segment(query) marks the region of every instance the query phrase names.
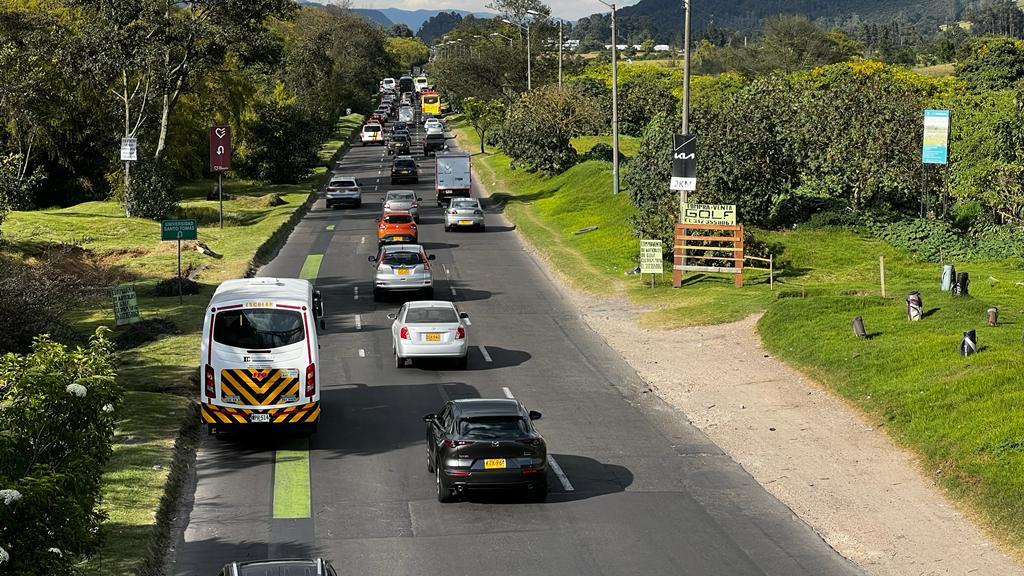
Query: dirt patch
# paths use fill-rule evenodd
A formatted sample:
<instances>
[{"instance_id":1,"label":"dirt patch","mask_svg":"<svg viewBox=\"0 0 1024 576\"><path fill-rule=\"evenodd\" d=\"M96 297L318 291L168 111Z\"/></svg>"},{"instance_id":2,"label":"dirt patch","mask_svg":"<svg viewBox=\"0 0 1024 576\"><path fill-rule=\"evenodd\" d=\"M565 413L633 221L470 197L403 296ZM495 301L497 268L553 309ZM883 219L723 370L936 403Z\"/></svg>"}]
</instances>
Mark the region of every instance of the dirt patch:
<instances>
[{"instance_id":1,"label":"dirt patch","mask_svg":"<svg viewBox=\"0 0 1024 576\"><path fill-rule=\"evenodd\" d=\"M1020 566L1003 552L920 471L915 455L896 446L882 429L829 390L796 372L764 351L756 331L757 315L731 324L670 330L647 329L637 324L643 310L628 303L624 296L603 298L566 288L563 292L572 300L586 322L614 348L662 398L682 412L777 498L822 535L831 546L872 576L951 575L1003 576L1024 573ZM524 245L563 287L571 284L524 240ZM783 296L801 298L807 295L799 289Z\"/></svg>"},{"instance_id":2,"label":"dirt patch","mask_svg":"<svg viewBox=\"0 0 1024 576\"><path fill-rule=\"evenodd\" d=\"M46 268L77 279L85 287L109 287L132 280L134 276L125 269L124 265L129 259L147 254L145 249L126 249L103 253L99 253L71 244L48 244L26 253L24 259L25 263L38 268Z\"/></svg>"}]
</instances>

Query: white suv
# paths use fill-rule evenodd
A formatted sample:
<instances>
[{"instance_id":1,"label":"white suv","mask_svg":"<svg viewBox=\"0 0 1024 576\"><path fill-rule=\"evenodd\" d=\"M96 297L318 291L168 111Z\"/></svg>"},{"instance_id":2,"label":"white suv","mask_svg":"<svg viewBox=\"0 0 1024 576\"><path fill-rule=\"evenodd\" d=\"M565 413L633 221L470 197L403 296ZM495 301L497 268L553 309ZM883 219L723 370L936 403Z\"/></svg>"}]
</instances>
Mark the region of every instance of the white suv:
<instances>
[{"instance_id":1,"label":"white suv","mask_svg":"<svg viewBox=\"0 0 1024 576\"><path fill-rule=\"evenodd\" d=\"M363 126L360 135L361 144L364 146L368 144L384 144L384 132L382 126L376 123L370 123Z\"/></svg>"}]
</instances>

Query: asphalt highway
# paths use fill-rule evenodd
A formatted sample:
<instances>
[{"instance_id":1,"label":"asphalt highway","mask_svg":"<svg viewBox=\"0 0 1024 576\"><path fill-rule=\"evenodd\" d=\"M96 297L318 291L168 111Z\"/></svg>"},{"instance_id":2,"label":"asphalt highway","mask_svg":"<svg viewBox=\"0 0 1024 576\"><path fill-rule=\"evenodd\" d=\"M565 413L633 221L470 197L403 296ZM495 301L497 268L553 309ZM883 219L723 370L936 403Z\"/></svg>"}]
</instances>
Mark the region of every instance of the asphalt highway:
<instances>
[{"instance_id":1,"label":"asphalt highway","mask_svg":"<svg viewBox=\"0 0 1024 576\"><path fill-rule=\"evenodd\" d=\"M676 411L648 393L634 371L585 325L558 285L524 249L515 231L494 207L489 207L487 232L444 232L442 212L433 202L433 160L417 156L421 169L420 185L391 185L386 150L355 145L340 164L344 174L356 176L363 185L363 208L327 210L320 199L261 276L310 277L324 294L328 326L321 336L322 416L319 432L310 437L263 434L242 438L204 438L178 523L180 528L170 566L171 574L214 576L226 561L319 555L332 561L340 574L379 575L730 575L824 576L861 574ZM450 504L438 504L426 465L423 415L437 411L448 398L513 396L544 415L537 423L560 474L549 474L550 495L546 504L529 503L513 495L481 494ZM400 301L374 303L369 255L376 253L375 221L385 190L414 189L423 199L419 241L435 256L435 298L452 300L471 320L469 368L464 372L445 362L395 369L387 314L398 310Z\"/></svg>"}]
</instances>

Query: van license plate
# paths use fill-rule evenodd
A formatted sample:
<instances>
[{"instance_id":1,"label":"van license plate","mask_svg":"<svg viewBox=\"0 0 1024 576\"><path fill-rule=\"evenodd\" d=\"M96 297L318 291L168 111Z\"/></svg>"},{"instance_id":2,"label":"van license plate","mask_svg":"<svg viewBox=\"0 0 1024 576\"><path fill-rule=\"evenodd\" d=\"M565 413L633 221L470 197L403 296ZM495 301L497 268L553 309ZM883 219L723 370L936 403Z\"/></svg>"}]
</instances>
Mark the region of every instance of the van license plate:
<instances>
[{"instance_id":1,"label":"van license plate","mask_svg":"<svg viewBox=\"0 0 1024 576\"><path fill-rule=\"evenodd\" d=\"M250 423L270 423L270 414L263 413L250 414Z\"/></svg>"}]
</instances>

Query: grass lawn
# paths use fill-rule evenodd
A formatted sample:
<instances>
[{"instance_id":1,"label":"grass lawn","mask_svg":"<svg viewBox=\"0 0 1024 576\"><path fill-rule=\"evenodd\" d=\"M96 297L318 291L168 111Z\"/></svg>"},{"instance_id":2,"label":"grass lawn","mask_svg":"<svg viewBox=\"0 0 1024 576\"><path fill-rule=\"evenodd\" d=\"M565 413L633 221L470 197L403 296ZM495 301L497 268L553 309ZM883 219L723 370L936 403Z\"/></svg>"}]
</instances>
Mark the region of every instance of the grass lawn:
<instances>
[{"instance_id":1,"label":"grass lawn","mask_svg":"<svg viewBox=\"0 0 1024 576\"><path fill-rule=\"evenodd\" d=\"M759 329L767 349L851 401L921 459L922 470L963 504L997 538L1024 555L1024 410L1024 392L1019 383L1023 365L1021 333L1024 316L1024 271L1014 262L957 263L957 269L971 274L970 297L956 298L939 290L940 265L922 261L879 240L844 229L753 230L757 238L780 246L783 269L771 291L764 272L745 274L746 286L734 289L730 276L691 274L682 288L672 289L668 273L652 290L648 280L622 274L634 266L639 246L628 225L633 210L626 192L612 196L610 164L591 160L552 178L510 169L507 156L492 152L474 155L475 169L521 232L556 265L573 285L595 294L626 297L647 309L640 321L652 327L673 327L733 321L764 310ZM920 291L927 316L921 322L908 322L904 298L910 291ZM981 352L967 359L957 355L962 332L977 328ZM870 338L861 341L852 335L851 319L862 315ZM984 321L989 306L1000 308L1000 325L990 328ZM470 149L479 149L473 132L459 129L460 140ZM880 296L879 257L884 255L887 299ZM596 224L598 230L577 236L572 232Z\"/></svg>"},{"instance_id":2,"label":"grass lawn","mask_svg":"<svg viewBox=\"0 0 1024 576\"><path fill-rule=\"evenodd\" d=\"M152 293L157 282L176 275L177 255L175 242L160 242L160 222L126 217L116 201L89 202L62 209L11 213L2 228L7 251L27 257L39 256L54 245L77 245L62 261L72 272L97 273L135 285L142 319L163 318L173 321L179 332L119 353L118 379L128 393L111 460L104 481L107 538L102 551L85 565L87 574L140 574L162 557L166 527L157 514L166 489L175 487L167 482L175 456L174 445L179 433L195 414L188 397L193 395L203 311L218 283L245 275L257 252L278 230L285 226L322 180L328 162L361 126L362 116L354 115L340 119L334 139L324 144L320 156L325 163L303 182L292 185L263 185L256 182L225 180L224 191L233 197L224 202L225 228L219 228L218 202L204 199L216 180L193 181L179 187L183 200L177 216L199 220L198 239L223 256L217 259L196 252L192 243L183 243L182 270L203 267L197 278L202 292L186 296L180 305L177 297L158 297ZM76 327L84 333L115 324L108 293L104 292L73 317Z\"/></svg>"},{"instance_id":3,"label":"grass lawn","mask_svg":"<svg viewBox=\"0 0 1024 576\"><path fill-rule=\"evenodd\" d=\"M603 143L612 146L612 135L604 136L580 136L572 139L572 145L579 154L584 154L590 150L596 143ZM627 157L631 157L638 152L640 144L640 138L634 136L620 135L619 139L620 153Z\"/></svg>"},{"instance_id":4,"label":"grass lawn","mask_svg":"<svg viewBox=\"0 0 1024 576\"><path fill-rule=\"evenodd\" d=\"M955 73L955 63L944 63L930 66L916 67L912 71L925 75L935 77L940 77L953 76Z\"/></svg>"}]
</instances>

